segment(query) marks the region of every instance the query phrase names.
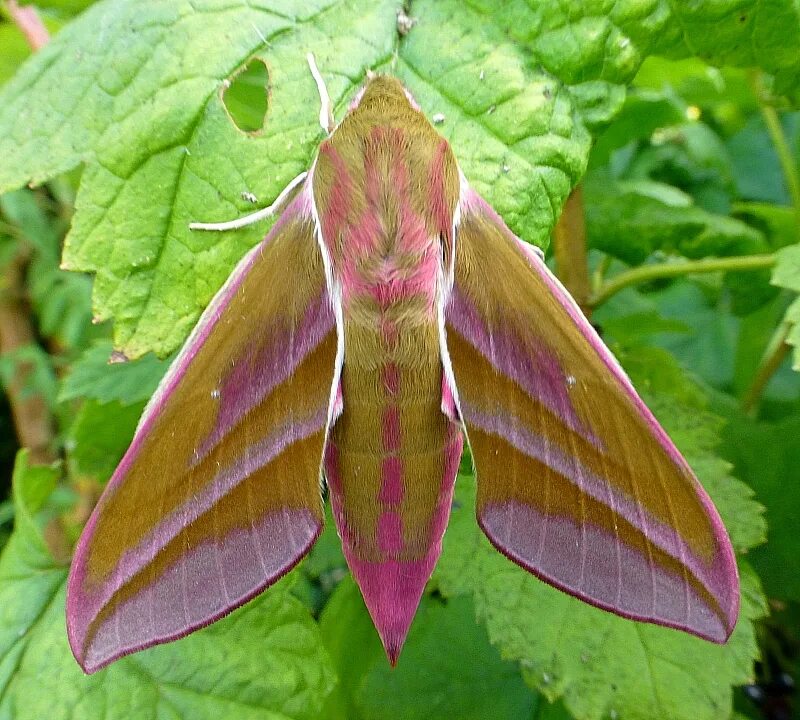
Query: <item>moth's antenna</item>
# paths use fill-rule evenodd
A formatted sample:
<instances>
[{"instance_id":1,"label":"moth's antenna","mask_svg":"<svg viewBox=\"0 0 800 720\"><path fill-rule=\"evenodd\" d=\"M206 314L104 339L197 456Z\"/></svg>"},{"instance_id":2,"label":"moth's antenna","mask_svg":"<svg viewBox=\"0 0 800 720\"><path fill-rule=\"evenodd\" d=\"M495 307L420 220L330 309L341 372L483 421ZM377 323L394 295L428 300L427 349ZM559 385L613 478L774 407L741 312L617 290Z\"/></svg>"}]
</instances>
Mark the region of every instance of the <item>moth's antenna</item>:
<instances>
[{"instance_id":1,"label":"moth's antenna","mask_svg":"<svg viewBox=\"0 0 800 720\"><path fill-rule=\"evenodd\" d=\"M321 126L329 135L333 130L335 125L334 121L332 105L324 80L319 71L313 54L310 51L307 55L307 60L312 76L316 83L321 102L319 120Z\"/></svg>"},{"instance_id":2,"label":"moth's antenna","mask_svg":"<svg viewBox=\"0 0 800 720\"><path fill-rule=\"evenodd\" d=\"M225 231L238 229L253 224L271 216L282 207L290 193L306 178L308 172L304 171L295 178L288 184L271 205L255 212L234 220L220 223L206 223L198 222L190 223L189 228L193 230Z\"/></svg>"}]
</instances>

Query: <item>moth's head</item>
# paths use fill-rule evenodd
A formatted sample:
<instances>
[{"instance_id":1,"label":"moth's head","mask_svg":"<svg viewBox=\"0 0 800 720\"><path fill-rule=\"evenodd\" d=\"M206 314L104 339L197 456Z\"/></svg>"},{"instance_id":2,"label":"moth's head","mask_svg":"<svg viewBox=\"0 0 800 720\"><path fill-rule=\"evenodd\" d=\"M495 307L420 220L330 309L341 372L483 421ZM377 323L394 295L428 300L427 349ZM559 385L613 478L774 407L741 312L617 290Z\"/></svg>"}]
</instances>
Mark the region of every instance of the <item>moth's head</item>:
<instances>
[{"instance_id":1,"label":"moth's head","mask_svg":"<svg viewBox=\"0 0 800 720\"><path fill-rule=\"evenodd\" d=\"M412 110L420 112L420 108L411 94L395 77L369 72L367 77L367 81L355 97L349 108L351 112L358 109L365 111L398 110L405 111Z\"/></svg>"}]
</instances>

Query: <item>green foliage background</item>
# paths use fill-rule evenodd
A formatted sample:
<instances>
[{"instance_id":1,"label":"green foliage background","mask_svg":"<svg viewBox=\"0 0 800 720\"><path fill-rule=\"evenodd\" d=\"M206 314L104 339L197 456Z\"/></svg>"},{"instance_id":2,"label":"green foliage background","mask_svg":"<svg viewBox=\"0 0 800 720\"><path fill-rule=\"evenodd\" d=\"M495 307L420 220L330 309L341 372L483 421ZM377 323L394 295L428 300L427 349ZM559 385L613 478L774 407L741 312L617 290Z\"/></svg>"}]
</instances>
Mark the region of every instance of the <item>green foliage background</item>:
<instances>
[{"instance_id":1,"label":"green foliage background","mask_svg":"<svg viewBox=\"0 0 800 720\"><path fill-rule=\"evenodd\" d=\"M0 6L0 275L24 261L23 291L35 332L33 342L0 355L0 377L13 403L37 397L48 413L56 464L38 465L21 449L0 504L0 718L348 718L695 720L800 716L787 684L798 660L800 385L788 347L800 345L800 96L800 9L794 0L588 0L580 3L483 0L249 0L42 0L34 5L54 38L31 57L8 3ZM273 200L290 178L309 166L320 138L316 89L304 62L313 49L340 118L369 68L401 77L453 146L466 175L522 238L546 248L569 192L582 184L594 321L718 505L740 559L743 616L729 644L717 647L674 631L625 621L569 598L523 572L492 550L474 523L474 479L465 461L443 553L396 670L390 671L357 590L348 577L332 523L300 569L230 617L183 640L123 659L92 677L83 676L66 647L63 598L68 556L90 505L129 443L141 409L201 312L241 255L264 235L264 226L223 234L189 233L190 220L229 219ZM10 408L0 404L0 458L10 473L15 446ZM409 32L398 31L398 11L415 21Z\"/></svg>"}]
</instances>

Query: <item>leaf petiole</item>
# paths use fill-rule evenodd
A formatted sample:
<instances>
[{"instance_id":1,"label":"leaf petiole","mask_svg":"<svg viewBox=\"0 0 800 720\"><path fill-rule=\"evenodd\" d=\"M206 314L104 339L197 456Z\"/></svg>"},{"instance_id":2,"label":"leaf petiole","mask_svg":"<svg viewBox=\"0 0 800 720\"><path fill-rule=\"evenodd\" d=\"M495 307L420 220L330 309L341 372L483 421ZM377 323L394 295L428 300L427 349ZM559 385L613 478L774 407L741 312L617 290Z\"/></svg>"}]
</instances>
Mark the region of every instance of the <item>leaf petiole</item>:
<instances>
[{"instance_id":1,"label":"leaf petiole","mask_svg":"<svg viewBox=\"0 0 800 720\"><path fill-rule=\"evenodd\" d=\"M631 269L620 273L600 287L590 299L589 305L594 308L609 300L613 295L630 286L658 279L681 277L685 275L707 273L757 270L772 267L776 261L775 254L764 254L721 258L712 258L647 265Z\"/></svg>"}]
</instances>

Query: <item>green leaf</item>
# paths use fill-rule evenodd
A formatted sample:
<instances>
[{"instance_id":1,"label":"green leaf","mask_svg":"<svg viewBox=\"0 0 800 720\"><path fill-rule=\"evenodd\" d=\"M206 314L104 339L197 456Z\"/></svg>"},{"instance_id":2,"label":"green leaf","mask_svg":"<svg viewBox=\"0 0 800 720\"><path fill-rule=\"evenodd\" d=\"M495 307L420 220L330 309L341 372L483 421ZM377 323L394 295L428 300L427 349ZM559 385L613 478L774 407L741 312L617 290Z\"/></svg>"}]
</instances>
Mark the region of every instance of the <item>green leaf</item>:
<instances>
[{"instance_id":1,"label":"green leaf","mask_svg":"<svg viewBox=\"0 0 800 720\"><path fill-rule=\"evenodd\" d=\"M322 533L314 544L309 554L300 565L301 581L297 582L293 589L296 596L300 597L315 616L319 614L338 585L349 572L342 550L342 542L332 515L330 502L325 502L325 519Z\"/></svg>"},{"instance_id":2,"label":"green leaf","mask_svg":"<svg viewBox=\"0 0 800 720\"><path fill-rule=\"evenodd\" d=\"M125 405L136 404L148 400L155 390L168 366L167 362L158 360L154 355L148 355L134 361L122 362L111 362L113 347L111 341L99 341L90 347L72 366L69 373L62 382L59 394L59 401L87 398L103 403L115 401Z\"/></svg>"},{"instance_id":3,"label":"green leaf","mask_svg":"<svg viewBox=\"0 0 800 720\"><path fill-rule=\"evenodd\" d=\"M449 141L469 182L482 193L521 237L545 247L565 199L585 169L591 138L581 120L571 93L558 79L540 70L532 70L525 51L509 42L493 16L485 17L458 0L429 0L413 4L413 13L418 22L402 44L396 74L405 82L429 117L441 113L445 119L437 128ZM452 52L435 54L430 49L439 46L452 48Z\"/></svg>"},{"instance_id":4,"label":"green leaf","mask_svg":"<svg viewBox=\"0 0 800 720\"><path fill-rule=\"evenodd\" d=\"M717 720L731 713L731 686L749 681L757 650L752 621L767 612L757 577L747 565L741 564L742 610L736 630L726 646L717 646L678 631L632 622L592 607L549 586L514 565L494 550L478 529L474 519L475 486L472 477L461 476L457 485L457 502L445 537L443 554L435 576L444 595L472 594L478 617L486 622L490 638L504 656L519 661L528 683L551 699L562 697L567 709L580 720L616 717L627 720ZM646 392L644 396L694 468L720 511L735 546L742 551L763 540L765 529L760 507L744 484L730 477L730 466L716 456L720 420L705 409L706 399L685 380L675 389L682 399L676 400L657 364L647 361L648 376L633 378Z\"/></svg>"},{"instance_id":5,"label":"green leaf","mask_svg":"<svg viewBox=\"0 0 800 720\"><path fill-rule=\"evenodd\" d=\"M766 237L771 248L778 249L795 243L797 238L796 216L793 209L787 206L775 205L770 203L741 201L734 204L732 210L736 217L761 230Z\"/></svg>"},{"instance_id":6,"label":"green leaf","mask_svg":"<svg viewBox=\"0 0 800 720\"><path fill-rule=\"evenodd\" d=\"M480 9L514 38L529 47L537 62L550 72L571 82L578 82L589 77L614 82L628 82L644 58L652 54L668 56L672 58L697 56L715 65L758 66L777 76L780 88L796 92L800 69L800 60L794 50L800 43L800 16L792 0L777 0L767 5L754 0L717 0L713 2L644 3L639 0L621 0L611 4L595 1L573 5L556 2L533 2L518 0L497 4L492 0L470 0L469 4Z\"/></svg>"},{"instance_id":7,"label":"green leaf","mask_svg":"<svg viewBox=\"0 0 800 720\"><path fill-rule=\"evenodd\" d=\"M316 88L305 63L305 53L312 48L328 79L332 97L340 103L362 76L363 69L388 59L395 45L395 2L345 2L339 0L287 3L281 8L215 1L169 3L108 0L92 6L33 58L6 87L0 100L0 155L9 158L0 169L0 186L9 187L31 180L38 183L83 161L87 162L76 203L76 213L64 256L66 267L96 272L94 303L99 320L115 316L116 342L132 358L152 349L163 356L181 343L205 306L245 250L263 236L264 226L233 234L189 233L188 222L199 219L221 219L238 215L252 208L241 196L245 190L268 202L309 163L319 136ZM271 100L264 131L256 136L241 133L228 117L220 97L225 81L253 56L263 58L270 71Z\"/></svg>"},{"instance_id":8,"label":"green leaf","mask_svg":"<svg viewBox=\"0 0 800 720\"><path fill-rule=\"evenodd\" d=\"M728 146L733 166L733 170L738 192L743 199L769 202L781 205L788 205L790 200L785 180L775 148L767 130L763 118L759 115L754 115L748 122L745 127L728 140ZM783 114L780 122L792 149L796 155L800 138L800 113Z\"/></svg>"},{"instance_id":9,"label":"green leaf","mask_svg":"<svg viewBox=\"0 0 800 720\"><path fill-rule=\"evenodd\" d=\"M691 197L672 186L645 180L612 181L603 173L592 173L587 177L584 192L589 240L592 246L631 264L641 263L656 250L668 253L676 253L692 258L749 254L761 252L769 249L761 233L738 220L709 212L695 205Z\"/></svg>"},{"instance_id":10,"label":"green leaf","mask_svg":"<svg viewBox=\"0 0 800 720\"><path fill-rule=\"evenodd\" d=\"M590 166L599 167L608 163L613 152L639 139L649 139L653 132L660 128L675 125L686 120L684 104L674 95L645 90L629 93L621 112L615 118L613 123L598 136L592 149L590 161Z\"/></svg>"},{"instance_id":11,"label":"green leaf","mask_svg":"<svg viewBox=\"0 0 800 720\"><path fill-rule=\"evenodd\" d=\"M20 31L16 26L9 23L0 23L0 47L4 48L0 56L0 85L10 79L21 64L31 53L30 49L26 42L24 37Z\"/></svg>"},{"instance_id":12,"label":"green leaf","mask_svg":"<svg viewBox=\"0 0 800 720\"><path fill-rule=\"evenodd\" d=\"M18 454L14 469L13 488L15 511L15 528L0 556L0 719L10 718L10 706L17 670L43 617L49 610L53 597L66 579L66 569L55 564L38 528L35 516L54 486L59 474L54 467L29 466L27 450Z\"/></svg>"},{"instance_id":13,"label":"green leaf","mask_svg":"<svg viewBox=\"0 0 800 720\"><path fill-rule=\"evenodd\" d=\"M616 717L631 720L716 720L730 713L731 685L745 683L751 676L752 662L757 653L752 621L766 612L756 576L745 564L740 567L743 592L742 612L736 631L726 646L717 646L673 630L632 622L598 610L543 583L506 560L479 534L474 519L474 483L470 477L459 478L458 500L464 507L454 510L437 574L444 594L472 593L478 617L486 623L491 641L499 647L504 657L519 660L529 684L551 699L562 697L571 713L580 720Z\"/></svg>"},{"instance_id":14,"label":"green leaf","mask_svg":"<svg viewBox=\"0 0 800 720\"><path fill-rule=\"evenodd\" d=\"M87 475L103 482L110 477L131 441L145 403L137 403L130 405L123 405L116 401L103 404L90 399L81 406L67 432L65 447L70 465L71 474L78 476Z\"/></svg>"},{"instance_id":15,"label":"green leaf","mask_svg":"<svg viewBox=\"0 0 800 720\"><path fill-rule=\"evenodd\" d=\"M682 282L677 282L662 290L652 294L651 299L657 304L660 314L667 318L684 322L689 328L690 332L660 336L653 342L678 356L682 363L694 373L716 387L726 387L732 384L734 373L734 354L731 350L736 347L739 329L739 321L726 311L727 297L704 287L693 279Z\"/></svg>"},{"instance_id":16,"label":"green leaf","mask_svg":"<svg viewBox=\"0 0 800 720\"><path fill-rule=\"evenodd\" d=\"M716 505L728 531L735 550L745 552L765 542L766 538L766 526L762 506L753 500L754 492L748 485L731 475L732 465L718 455L722 429L726 423L723 419L700 406L676 402L672 397L662 394L644 393L644 398L650 408L668 430L670 436L683 453Z\"/></svg>"},{"instance_id":17,"label":"green leaf","mask_svg":"<svg viewBox=\"0 0 800 720\"><path fill-rule=\"evenodd\" d=\"M777 256L777 260L772 277L773 284L800 294L800 243L781 249ZM794 370L800 370L800 297L797 297L789 307L785 316L785 321L789 324L790 328L786 341L795 348L793 356L793 366Z\"/></svg>"},{"instance_id":18,"label":"green leaf","mask_svg":"<svg viewBox=\"0 0 800 720\"><path fill-rule=\"evenodd\" d=\"M661 57L650 57L641 66L634 80L635 86L650 90L676 92L686 104L695 106L713 119L714 123L722 129L726 135L740 128L746 116L758 110L758 102L753 92L750 71L727 67L719 68L708 64L697 58L671 60Z\"/></svg>"},{"instance_id":19,"label":"green leaf","mask_svg":"<svg viewBox=\"0 0 800 720\"><path fill-rule=\"evenodd\" d=\"M27 285L38 319L40 332L44 337L55 339L60 345L71 349L81 345L89 332L91 318L90 303L90 282L87 277L63 271L59 267L59 258L61 251L61 233L56 218L51 217L43 208L43 193L34 193L26 188L0 196L0 210L16 228L20 236L26 240L35 251L27 272Z\"/></svg>"},{"instance_id":20,"label":"green leaf","mask_svg":"<svg viewBox=\"0 0 800 720\"><path fill-rule=\"evenodd\" d=\"M60 13L68 15L73 15L82 11L95 2L95 0L27 0L19 4L34 4L39 8L43 8Z\"/></svg>"},{"instance_id":21,"label":"green leaf","mask_svg":"<svg viewBox=\"0 0 800 720\"><path fill-rule=\"evenodd\" d=\"M745 479L755 492L758 500L765 504L769 533L767 545L753 549L748 558L763 580L768 595L775 598L800 602L800 574L786 569L795 567L800 553L800 535L797 531L797 499L799 490L795 479L800 460L800 417L796 415L775 422L771 422L738 416L733 419L724 431L726 457L734 463L736 475Z\"/></svg>"},{"instance_id":22,"label":"green leaf","mask_svg":"<svg viewBox=\"0 0 800 720\"><path fill-rule=\"evenodd\" d=\"M78 718L85 720L144 720L160 718L263 720L313 720L335 684L332 668L317 628L304 608L289 592L290 582L284 581L219 622L181 640L125 658L92 676L84 676L68 649L64 623L64 584L67 570L54 563L34 522L33 514L52 488L56 475L55 470L29 467L25 455L21 453L15 473L16 529L0 557L0 720L29 720Z\"/></svg>"},{"instance_id":23,"label":"green leaf","mask_svg":"<svg viewBox=\"0 0 800 720\"><path fill-rule=\"evenodd\" d=\"M475 624L473 604L469 598L460 597L445 602L427 595L423 598L397 666L390 667L357 587L349 576L338 587L322 615L321 626L324 639L340 674L341 686L324 713L325 720L383 720L389 716L405 720L427 720L431 718L457 718L461 720L513 720L530 717L535 707L543 703L525 686L514 664L503 660L489 642L484 629Z\"/></svg>"},{"instance_id":24,"label":"green leaf","mask_svg":"<svg viewBox=\"0 0 800 720\"><path fill-rule=\"evenodd\" d=\"M57 383L52 365L52 359L39 345L30 344L17 347L0 355L0 384L7 389L17 382L22 381L19 390L21 399L25 399L37 396L41 397L48 406L55 404Z\"/></svg>"}]
</instances>

